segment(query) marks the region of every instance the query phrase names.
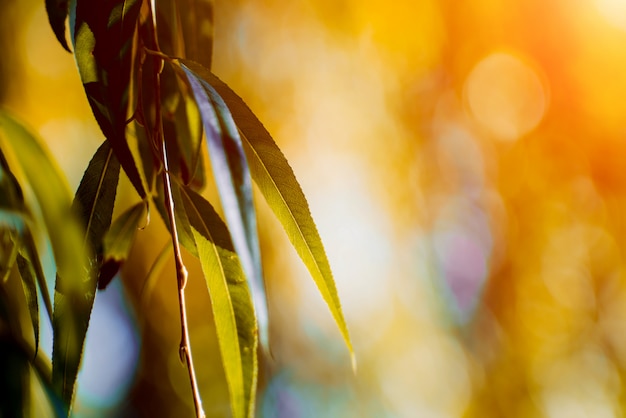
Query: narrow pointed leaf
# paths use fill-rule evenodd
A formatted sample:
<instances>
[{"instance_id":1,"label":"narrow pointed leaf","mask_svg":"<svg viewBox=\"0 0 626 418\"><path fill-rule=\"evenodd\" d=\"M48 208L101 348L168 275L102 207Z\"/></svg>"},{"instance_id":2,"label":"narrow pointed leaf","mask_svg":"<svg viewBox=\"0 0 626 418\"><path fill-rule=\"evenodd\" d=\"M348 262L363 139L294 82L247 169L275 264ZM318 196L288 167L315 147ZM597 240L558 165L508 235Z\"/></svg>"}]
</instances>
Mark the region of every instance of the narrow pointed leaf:
<instances>
[{"instance_id":1,"label":"narrow pointed leaf","mask_svg":"<svg viewBox=\"0 0 626 418\"><path fill-rule=\"evenodd\" d=\"M84 173L75 196L73 204L74 211L80 216L85 232L84 245L89 245L93 252L93 258L89 261L94 273L99 270L102 261L103 245L103 238L110 227L119 178L120 166L119 162L114 154L110 143L106 140L98 149L90 161Z\"/></svg>"},{"instance_id":2,"label":"narrow pointed leaf","mask_svg":"<svg viewBox=\"0 0 626 418\"><path fill-rule=\"evenodd\" d=\"M53 310L48 287L41 262L35 242L34 238L30 230L26 230L22 235L21 240L21 246L20 253L30 264L32 266L35 278L39 287L46 311L50 320L52 320L53 314Z\"/></svg>"},{"instance_id":3,"label":"narrow pointed leaf","mask_svg":"<svg viewBox=\"0 0 626 418\"><path fill-rule=\"evenodd\" d=\"M333 276L322 242L311 214L308 203L291 167L269 133L243 100L223 82L211 73L202 73L203 78L212 85L227 104L240 130L252 177L285 230L292 244L312 276L329 308L340 330L354 360L354 354L348 330L342 311Z\"/></svg>"},{"instance_id":4,"label":"narrow pointed leaf","mask_svg":"<svg viewBox=\"0 0 626 418\"><path fill-rule=\"evenodd\" d=\"M98 287L103 289L113 277L110 273L118 271L122 264L126 261L131 250L134 239L140 223L145 217L145 204L140 202L127 210L117 218L105 236L103 241L104 247L104 265L102 270L107 272L106 277L101 273L99 280ZM109 267L114 266L114 268Z\"/></svg>"},{"instance_id":5,"label":"narrow pointed leaf","mask_svg":"<svg viewBox=\"0 0 626 418\"><path fill-rule=\"evenodd\" d=\"M142 198L147 195L134 159L126 141L126 126L129 115L129 101L131 93L131 84L136 75L132 65L134 56L133 40L135 36L141 1L137 0L104 0L95 2L86 0L74 0L71 4L71 21L74 26L71 31L77 65L90 105L99 125L134 187Z\"/></svg>"},{"instance_id":6,"label":"narrow pointed leaf","mask_svg":"<svg viewBox=\"0 0 626 418\"><path fill-rule=\"evenodd\" d=\"M211 298L218 339L230 395L233 417L253 417L255 400L258 367L256 354L257 342L257 331L253 305L243 272L232 244L228 229L208 201L189 188L182 188L181 194L195 240L200 260Z\"/></svg>"},{"instance_id":7,"label":"narrow pointed leaf","mask_svg":"<svg viewBox=\"0 0 626 418\"><path fill-rule=\"evenodd\" d=\"M209 83L202 79L209 71L195 63L185 61L182 65L195 97L202 119L214 176L234 246L239 257L250 288L258 322L261 346L269 355L268 311L262 272L255 209L253 201L250 173L238 130L225 103Z\"/></svg>"},{"instance_id":8,"label":"narrow pointed leaf","mask_svg":"<svg viewBox=\"0 0 626 418\"><path fill-rule=\"evenodd\" d=\"M53 370L52 383L55 390L68 407L72 401L77 374L81 358L84 340L91 310L92 289L96 280L89 274L83 241L83 233L71 210L71 201L68 187L60 171L32 134L14 119L0 111L0 146L3 150L10 149L15 160L20 166L40 208L46 208L40 212L51 243L57 270L57 280L55 288L53 323L54 340L53 345Z\"/></svg>"},{"instance_id":9,"label":"narrow pointed leaf","mask_svg":"<svg viewBox=\"0 0 626 418\"><path fill-rule=\"evenodd\" d=\"M17 258L17 264L20 274L23 288L30 315L33 328L35 345L35 353L37 353L39 345L39 307L36 286L36 274L33 264L25 257L18 253Z\"/></svg>"},{"instance_id":10,"label":"narrow pointed leaf","mask_svg":"<svg viewBox=\"0 0 626 418\"><path fill-rule=\"evenodd\" d=\"M5 227L0 219L0 285L5 282L14 265L15 265L19 247L17 242L17 233L11 228ZM0 218L2 217L2 212L0 212Z\"/></svg>"},{"instance_id":11,"label":"narrow pointed leaf","mask_svg":"<svg viewBox=\"0 0 626 418\"><path fill-rule=\"evenodd\" d=\"M69 0L45 0L46 9L51 27L57 39L64 49L71 53L71 52L67 43L65 32L66 32L66 27L65 22L68 16L69 10Z\"/></svg>"},{"instance_id":12,"label":"narrow pointed leaf","mask_svg":"<svg viewBox=\"0 0 626 418\"><path fill-rule=\"evenodd\" d=\"M74 199L73 208L79 214L86 232L85 243L91 245L95 254L101 256L102 252L102 241L105 234L110 227L119 178L120 165L108 141L105 141L98 149L90 161L83 175Z\"/></svg>"}]
</instances>

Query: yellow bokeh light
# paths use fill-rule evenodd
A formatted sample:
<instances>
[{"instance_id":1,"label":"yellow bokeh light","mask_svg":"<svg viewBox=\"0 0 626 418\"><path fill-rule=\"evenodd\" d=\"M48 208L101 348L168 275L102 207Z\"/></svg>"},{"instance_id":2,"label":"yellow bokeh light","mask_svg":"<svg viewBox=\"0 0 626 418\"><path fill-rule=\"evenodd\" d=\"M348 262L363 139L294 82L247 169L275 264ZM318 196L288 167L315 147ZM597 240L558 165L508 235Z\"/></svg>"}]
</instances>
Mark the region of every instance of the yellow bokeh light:
<instances>
[{"instance_id":1,"label":"yellow bokeh light","mask_svg":"<svg viewBox=\"0 0 626 418\"><path fill-rule=\"evenodd\" d=\"M534 129L546 112L548 101L548 94L537 73L532 67L520 58L507 53L495 53L485 58L476 65L466 80L465 89L465 98L470 111L476 120L485 128L499 139L512 141Z\"/></svg>"}]
</instances>

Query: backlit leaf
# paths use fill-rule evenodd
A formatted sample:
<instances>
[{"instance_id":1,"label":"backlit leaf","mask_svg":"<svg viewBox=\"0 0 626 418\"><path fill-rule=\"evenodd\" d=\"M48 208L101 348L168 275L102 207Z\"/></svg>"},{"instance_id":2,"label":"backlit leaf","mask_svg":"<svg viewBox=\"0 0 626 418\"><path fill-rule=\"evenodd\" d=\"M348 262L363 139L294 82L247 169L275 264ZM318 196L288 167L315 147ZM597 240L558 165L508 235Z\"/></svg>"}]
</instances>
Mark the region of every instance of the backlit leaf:
<instances>
[{"instance_id":1,"label":"backlit leaf","mask_svg":"<svg viewBox=\"0 0 626 418\"><path fill-rule=\"evenodd\" d=\"M257 377L257 359L256 355L257 339L256 324L252 302L245 278L232 244L228 229L208 201L189 188L181 188L181 196L191 225L203 271L211 298L219 344L230 394L233 417L253 417L254 411Z\"/></svg>"},{"instance_id":2,"label":"backlit leaf","mask_svg":"<svg viewBox=\"0 0 626 418\"><path fill-rule=\"evenodd\" d=\"M352 356L353 366L355 361L351 342L341 307L331 269L320 237L310 212L307 201L291 167L269 133L243 100L229 87L212 73L204 72L201 76L211 84L227 104L240 130L252 177L285 230L292 244L312 276L329 308L343 336Z\"/></svg>"},{"instance_id":3,"label":"backlit leaf","mask_svg":"<svg viewBox=\"0 0 626 418\"><path fill-rule=\"evenodd\" d=\"M83 233L71 210L71 201L69 189L60 171L33 135L14 119L0 111L0 149L13 151L7 157L10 162L12 157L18 163L33 194L41 210L41 215L50 240L57 269L57 278L54 301L53 326L54 337L53 346L53 369L52 384L67 406L71 405L88 322L93 298L91 293L96 281L89 274L83 243Z\"/></svg>"},{"instance_id":4,"label":"backlit leaf","mask_svg":"<svg viewBox=\"0 0 626 418\"><path fill-rule=\"evenodd\" d=\"M69 10L69 0L46 0L45 3L47 13L50 24L57 39L63 47L65 49L69 52L71 52L67 43L65 32L66 32L66 27L65 22L68 16Z\"/></svg>"},{"instance_id":5,"label":"backlit leaf","mask_svg":"<svg viewBox=\"0 0 626 418\"><path fill-rule=\"evenodd\" d=\"M239 132L225 103L209 83L202 78L211 73L196 63L184 61L181 67L186 75L195 97L202 119L214 176L234 246L242 264L251 291L259 328L261 347L269 354L268 312L261 263L256 221L256 214L252 194L252 187L249 169Z\"/></svg>"}]
</instances>

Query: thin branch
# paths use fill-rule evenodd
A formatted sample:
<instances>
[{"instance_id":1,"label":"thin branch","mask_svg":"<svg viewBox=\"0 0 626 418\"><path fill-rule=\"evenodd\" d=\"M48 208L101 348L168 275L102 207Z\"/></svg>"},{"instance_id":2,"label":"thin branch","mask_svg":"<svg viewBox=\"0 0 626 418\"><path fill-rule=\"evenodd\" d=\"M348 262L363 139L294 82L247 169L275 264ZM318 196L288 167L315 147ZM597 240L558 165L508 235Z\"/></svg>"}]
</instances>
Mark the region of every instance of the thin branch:
<instances>
[{"instance_id":1,"label":"thin branch","mask_svg":"<svg viewBox=\"0 0 626 418\"><path fill-rule=\"evenodd\" d=\"M174 201L172 192L167 149L163 131L161 112L160 79L164 56L160 52L157 35L155 2L152 0L150 9L153 25L153 39L155 50L149 50L152 54L158 56L162 61L156 72L154 85L155 93L155 109L156 119L154 129L155 138L161 145L163 169L161 173L164 186L164 198L166 210L168 215L174 253L178 291L181 326L181 339L179 349L180 358L187 366L196 415L197 418L205 418L194 369L189 336L186 310L185 293L184 293L188 277L188 273L183 261L178 236L175 214Z\"/></svg>"},{"instance_id":2,"label":"thin branch","mask_svg":"<svg viewBox=\"0 0 626 418\"><path fill-rule=\"evenodd\" d=\"M178 294L181 324L181 340L179 348L179 354L181 358L187 365L191 386L196 414L197 418L204 418L205 416L202 406L193 364L189 337L186 311L185 294L184 292L188 277L188 273L182 259L174 214L174 205L171 188L171 182L169 173L165 141L162 141L164 160L164 169L162 173L165 192L165 200L166 210L168 214L174 251L178 289Z\"/></svg>"}]
</instances>

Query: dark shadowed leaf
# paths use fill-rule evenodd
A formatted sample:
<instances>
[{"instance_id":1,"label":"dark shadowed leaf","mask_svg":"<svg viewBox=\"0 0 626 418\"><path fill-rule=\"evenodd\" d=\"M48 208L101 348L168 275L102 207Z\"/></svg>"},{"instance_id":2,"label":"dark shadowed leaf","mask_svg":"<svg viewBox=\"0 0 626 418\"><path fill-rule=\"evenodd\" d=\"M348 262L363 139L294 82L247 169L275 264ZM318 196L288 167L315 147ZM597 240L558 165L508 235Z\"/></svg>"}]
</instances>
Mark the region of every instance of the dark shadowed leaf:
<instances>
[{"instance_id":1,"label":"dark shadowed leaf","mask_svg":"<svg viewBox=\"0 0 626 418\"><path fill-rule=\"evenodd\" d=\"M283 226L291 242L312 276L329 308L351 353L353 364L355 360L351 342L341 307L331 269L320 237L310 212L308 203L289 163L266 129L246 104L233 90L211 73L203 71L202 77L213 86L228 106L242 135L243 143L252 176L273 211Z\"/></svg>"},{"instance_id":2,"label":"dark shadowed leaf","mask_svg":"<svg viewBox=\"0 0 626 418\"><path fill-rule=\"evenodd\" d=\"M139 0L127 0L122 2L115 0L104 0L95 2L86 0L76 0L71 3L72 8L71 13L74 26L71 31L77 65L90 105L102 131L136 190L143 199L147 195L134 159L126 141L126 127L130 114L135 113L129 109L129 101L131 81L135 78L132 64L134 56L133 41L141 4Z\"/></svg>"},{"instance_id":3,"label":"dark shadowed leaf","mask_svg":"<svg viewBox=\"0 0 626 418\"><path fill-rule=\"evenodd\" d=\"M73 208L81 220L86 233L84 243L92 248L94 254L90 263L92 269L98 270L102 259L103 246L102 242L106 232L110 228L119 177L120 165L108 141L105 141L95 153L83 175L74 199Z\"/></svg>"},{"instance_id":4,"label":"dark shadowed leaf","mask_svg":"<svg viewBox=\"0 0 626 418\"><path fill-rule=\"evenodd\" d=\"M102 255L102 240L105 234L110 227L119 177L120 165L112 150L109 142L105 141L98 149L90 161L84 173L76 193L73 203L74 210L80 215L86 232L85 243L91 245L97 255Z\"/></svg>"},{"instance_id":5,"label":"dark shadowed leaf","mask_svg":"<svg viewBox=\"0 0 626 418\"><path fill-rule=\"evenodd\" d=\"M63 47L65 49L69 52L71 52L67 43L66 36L66 27L65 22L68 16L69 10L69 0L46 0L45 3L47 13L50 24L57 39Z\"/></svg>"},{"instance_id":6,"label":"dark shadowed leaf","mask_svg":"<svg viewBox=\"0 0 626 418\"><path fill-rule=\"evenodd\" d=\"M206 67L211 68L214 26L213 19L213 0L157 0L156 4L158 20L160 44L163 52L171 56L183 57L197 62Z\"/></svg>"},{"instance_id":7,"label":"dark shadowed leaf","mask_svg":"<svg viewBox=\"0 0 626 418\"><path fill-rule=\"evenodd\" d=\"M17 240L17 233L13 229L8 227L0 220L0 283L4 282L7 279L10 272L15 264L19 248ZM2 217L2 212L0 212L0 217Z\"/></svg>"},{"instance_id":8,"label":"dark shadowed leaf","mask_svg":"<svg viewBox=\"0 0 626 418\"><path fill-rule=\"evenodd\" d=\"M71 201L69 189L60 171L35 138L20 124L4 112L0 112L0 149L13 151L7 157L10 163L13 157L24 174L25 180L31 189L39 207L46 209L40 211L50 240L58 273L55 291L53 321L53 386L66 405L71 405L79 365L93 298L94 278L90 276L83 244L83 233L71 210Z\"/></svg>"},{"instance_id":9,"label":"dark shadowed leaf","mask_svg":"<svg viewBox=\"0 0 626 418\"><path fill-rule=\"evenodd\" d=\"M230 394L233 417L254 417L254 410L257 376L257 332L253 305L241 266L232 244L228 229L208 201L189 188L181 188L181 197L191 225L204 275L211 298L219 344Z\"/></svg>"},{"instance_id":10,"label":"dark shadowed leaf","mask_svg":"<svg viewBox=\"0 0 626 418\"><path fill-rule=\"evenodd\" d=\"M104 267L113 265L116 266L114 275L128 257L137 231L141 223L145 218L145 203L140 202L127 210L118 217L104 237L103 243L104 249ZM98 285L101 289L105 287L112 278L111 274L113 270L108 270L106 276L100 275Z\"/></svg>"},{"instance_id":11,"label":"dark shadowed leaf","mask_svg":"<svg viewBox=\"0 0 626 418\"><path fill-rule=\"evenodd\" d=\"M0 282L4 281L15 263L19 247L18 236L19 232L25 229L23 217L26 211L23 194L20 185L10 169L1 148L0 149Z\"/></svg>"},{"instance_id":12,"label":"dark shadowed leaf","mask_svg":"<svg viewBox=\"0 0 626 418\"><path fill-rule=\"evenodd\" d=\"M211 73L196 63L185 61L181 66L190 84L203 121L207 145L215 179L233 243L239 257L251 291L259 328L261 347L269 354L268 312L261 263L256 221L256 214L252 196L252 188L249 168L238 130L226 105L210 84L202 78Z\"/></svg>"},{"instance_id":13,"label":"dark shadowed leaf","mask_svg":"<svg viewBox=\"0 0 626 418\"><path fill-rule=\"evenodd\" d=\"M18 253L17 258L17 264L20 274L25 296L29 311L33 328L35 344L35 354L38 350L39 344L39 307L36 286L36 275L33 264L29 260Z\"/></svg>"}]
</instances>

